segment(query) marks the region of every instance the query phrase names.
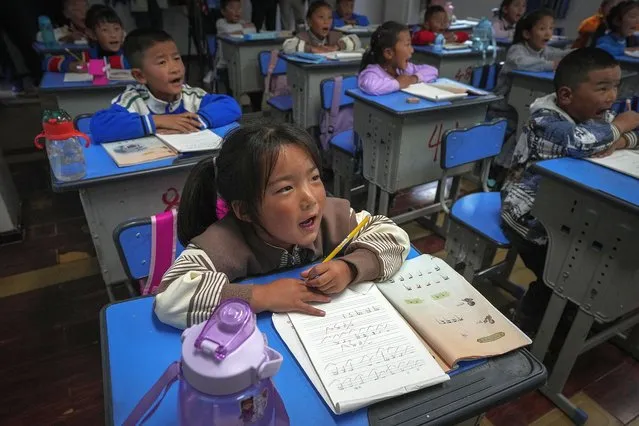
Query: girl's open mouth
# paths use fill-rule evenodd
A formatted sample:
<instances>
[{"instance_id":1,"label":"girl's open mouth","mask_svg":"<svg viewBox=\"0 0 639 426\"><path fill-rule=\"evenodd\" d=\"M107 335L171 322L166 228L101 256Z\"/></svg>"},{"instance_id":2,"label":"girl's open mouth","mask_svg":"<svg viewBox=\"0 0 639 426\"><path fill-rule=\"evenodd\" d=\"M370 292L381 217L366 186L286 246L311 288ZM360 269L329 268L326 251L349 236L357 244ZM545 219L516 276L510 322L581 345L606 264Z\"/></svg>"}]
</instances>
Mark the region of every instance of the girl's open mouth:
<instances>
[{"instance_id":1,"label":"girl's open mouth","mask_svg":"<svg viewBox=\"0 0 639 426\"><path fill-rule=\"evenodd\" d=\"M299 223L299 226L304 229L312 229L315 224L316 218L316 216L313 216L308 219L304 221Z\"/></svg>"}]
</instances>

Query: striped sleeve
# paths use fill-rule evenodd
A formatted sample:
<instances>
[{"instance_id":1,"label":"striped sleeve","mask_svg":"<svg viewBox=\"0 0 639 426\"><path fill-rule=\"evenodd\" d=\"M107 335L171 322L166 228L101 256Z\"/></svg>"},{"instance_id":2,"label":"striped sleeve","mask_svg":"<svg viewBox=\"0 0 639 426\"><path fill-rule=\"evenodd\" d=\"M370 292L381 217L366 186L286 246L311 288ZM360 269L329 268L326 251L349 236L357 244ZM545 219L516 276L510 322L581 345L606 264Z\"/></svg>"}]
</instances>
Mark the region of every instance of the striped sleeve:
<instances>
[{"instance_id":1,"label":"striped sleeve","mask_svg":"<svg viewBox=\"0 0 639 426\"><path fill-rule=\"evenodd\" d=\"M154 308L156 314L161 321L172 326L182 329L207 320L217 305L222 301L231 297L244 299L250 302L251 285L230 284L228 278L224 273L216 271L215 267L204 251L190 245L176 260L169 270L164 275L156 296Z\"/></svg>"},{"instance_id":2,"label":"striped sleeve","mask_svg":"<svg viewBox=\"0 0 639 426\"><path fill-rule=\"evenodd\" d=\"M376 280L385 280L394 274L401 266L407 257L410 250L410 241L406 232L387 217L379 215L371 216L367 211L362 211L356 214L351 209L351 215L355 215L357 223L370 216L370 220L354 238L346 249L346 255L341 259L353 265L358 272L353 283Z\"/></svg>"},{"instance_id":3,"label":"striped sleeve","mask_svg":"<svg viewBox=\"0 0 639 426\"><path fill-rule=\"evenodd\" d=\"M282 48L283 52L287 54L291 54L297 52L310 52L310 44L307 44L305 41L298 37L293 37L284 41Z\"/></svg>"},{"instance_id":4,"label":"striped sleeve","mask_svg":"<svg viewBox=\"0 0 639 426\"><path fill-rule=\"evenodd\" d=\"M339 43L342 51L352 51L360 49L362 47L360 38L355 34L351 34L343 36L339 39Z\"/></svg>"}]
</instances>

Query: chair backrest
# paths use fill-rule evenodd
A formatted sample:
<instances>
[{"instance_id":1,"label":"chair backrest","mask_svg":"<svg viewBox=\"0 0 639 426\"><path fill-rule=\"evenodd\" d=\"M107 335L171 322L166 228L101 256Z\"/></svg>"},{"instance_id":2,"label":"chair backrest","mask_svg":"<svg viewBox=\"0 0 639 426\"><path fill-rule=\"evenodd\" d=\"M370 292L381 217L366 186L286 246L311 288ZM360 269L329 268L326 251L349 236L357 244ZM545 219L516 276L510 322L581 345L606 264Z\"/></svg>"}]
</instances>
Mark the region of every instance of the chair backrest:
<instances>
[{"instance_id":1,"label":"chair backrest","mask_svg":"<svg viewBox=\"0 0 639 426\"><path fill-rule=\"evenodd\" d=\"M499 154L503 144L507 126L507 120L502 118L494 121L478 124L468 128L461 128L446 131L442 139L442 143L441 168L445 170L466 164L493 157Z\"/></svg>"},{"instance_id":2,"label":"chair backrest","mask_svg":"<svg viewBox=\"0 0 639 426\"><path fill-rule=\"evenodd\" d=\"M150 277L155 283L159 283L163 274L184 249L177 237L174 226L170 226L175 217L173 212L169 211L150 217L139 218L128 220L117 226L113 233L113 239L126 274L132 281L139 281ZM141 293L145 294L145 287L150 292L154 289L150 288L154 283L148 279L141 288ZM154 227L156 233L154 241Z\"/></svg>"},{"instance_id":3,"label":"chair backrest","mask_svg":"<svg viewBox=\"0 0 639 426\"><path fill-rule=\"evenodd\" d=\"M479 88L483 90L490 91L494 90L497 81L497 77L501 68L501 64L494 63L473 68L471 79L471 85L475 87Z\"/></svg>"},{"instance_id":4,"label":"chair backrest","mask_svg":"<svg viewBox=\"0 0 639 426\"><path fill-rule=\"evenodd\" d=\"M79 131L83 133L88 134L90 133L90 121L92 117L92 114L80 114L75 117L73 121L74 125L75 128Z\"/></svg>"},{"instance_id":5,"label":"chair backrest","mask_svg":"<svg viewBox=\"0 0 639 426\"><path fill-rule=\"evenodd\" d=\"M358 88L357 81L357 75L351 75L347 76L343 76L339 102L339 107L350 106L354 104L353 98L346 94L347 90ZM332 106L335 82L334 78L333 78L323 80L320 84L321 105L324 110L330 110L331 106Z\"/></svg>"},{"instance_id":6,"label":"chair backrest","mask_svg":"<svg viewBox=\"0 0 639 426\"><path fill-rule=\"evenodd\" d=\"M258 61L261 75L264 77L267 75L271 59L271 51L261 51L258 55ZM282 75L286 75L287 66L286 61L279 57L278 57L274 68L272 74L273 76Z\"/></svg>"}]
</instances>

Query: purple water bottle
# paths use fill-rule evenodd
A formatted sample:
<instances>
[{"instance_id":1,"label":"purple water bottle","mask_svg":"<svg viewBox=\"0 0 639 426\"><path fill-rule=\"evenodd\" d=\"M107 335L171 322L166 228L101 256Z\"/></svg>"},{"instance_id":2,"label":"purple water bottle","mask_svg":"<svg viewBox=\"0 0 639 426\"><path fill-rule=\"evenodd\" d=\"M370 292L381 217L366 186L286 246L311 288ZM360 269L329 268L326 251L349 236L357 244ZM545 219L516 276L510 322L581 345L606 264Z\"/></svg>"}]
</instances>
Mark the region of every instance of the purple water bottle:
<instances>
[{"instance_id":1,"label":"purple water bottle","mask_svg":"<svg viewBox=\"0 0 639 426\"><path fill-rule=\"evenodd\" d=\"M280 396L274 386L271 379L278 371L282 362L282 355L267 346L265 337L256 326L256 318L249 305L242 300L232 299L221 303L207 322L196 325L184 331L182 337L182 358L180 364L174 363L138 404L124 424L133 425L150 417L149 409L164 389L179 379L178 403L179 407L179 424L183 426L205 425L244 426L289 426L289 419Z\"/></svg>"}]
</instances>

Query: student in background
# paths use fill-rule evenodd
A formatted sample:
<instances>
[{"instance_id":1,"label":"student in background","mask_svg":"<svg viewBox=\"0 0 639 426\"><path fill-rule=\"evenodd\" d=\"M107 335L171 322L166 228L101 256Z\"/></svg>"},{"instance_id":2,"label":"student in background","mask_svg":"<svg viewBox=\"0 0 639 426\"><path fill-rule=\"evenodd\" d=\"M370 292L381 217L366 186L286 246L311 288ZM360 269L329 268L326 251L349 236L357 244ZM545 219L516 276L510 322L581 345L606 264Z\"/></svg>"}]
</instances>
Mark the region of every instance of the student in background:
<instances>
[{"instance_id":1,"label":"student in background","mask_svg":"<svg viewBox=\"0 0 639 426\"><path fill-rule=\"evenodd\" d=\"M448 14L444 8L438 5L434 5L427 8L424 15L424 21L420 29L414 32L412 38L412 44L417 45L433 44L438 34L443 34L447 43L463 43L469 39L468 33L464 32L452 32L447 30L450 24Z\"/></svg>"},{"instance_id":2,"label":"student in background","mask_svg":"<svg viewBox=\"0 0 639 426\"><path fill-rule=\"evenodd\" d=\"M69 21L64 32L58 41L65 43L72 43L79 40L87 39L88 34L85 22L88 8L87 0L65 0L63 4L63 11L64 17Z\"/></svg>"},{"instance_id":3,"label":"student in background","mask_svg":"<svg viewBox=\"0 0 639 426\"><path fill-rule=\"evenodd\" d=\"M222 18L218 19L216 23L216 27L218 36L223 35L241 35L245 33L253 33L257 31L252 23L248 23L241 19L242 13L242 6L240 0L222 0L220 4ZM229 82L228 65L222 54L221 42L218 41L216 64L218 76L224 84L228 91L230 86Z\"/></svg>"},{"instance_id":4,"label":"student in background","mask_svg":"<svg viewBox=\"0 0 639 426\"><path fill-rule=\"evenodd\" d=\"M355 0L337 0L336 9L333 13L333 28L337 27L338 28L346 25L367 26L370 24L368 18L363 15L354 14L354 10Z\"/></svg>"},{"instance_id":5,"label":"student in background","mask_svg":"<svg viewBox=\"0 0 639 426\"><path fill-rule=\"evenodd\" d=\"M251 20L258 31L262 30L263 24L267 31L275 31L276 27L277 4L277 0L251 0L252 10L252 16Z\"/></svg>"},{"instance_id":6,"label":"student in background","mask_svg":"<svg viewBox=\"0 0 639 426\"><path fill-rule=\"evenodd\" d=\"M631 0L621 2L611 9L606 19L608 31L607 33L597 38L595 43L596 47L600 48L615 56L623 56L625 50L637 50L637 47L629 47L627 40L632 37L639 24L639 3Z\"/></svg>"},{"instance_id":7,"label":"student in background","mask_svg":"<svg viewBox=\"0 0 639 426\"><path fill-rule=\"evenodd\" d=\"M580 48L589 46L591 44L593 37L599 29L603 35L605 30L599 28L603 25L606 26L605 21L611 9L618 4L621 0L603 0L600 5L597 14L589 17L582 21L578 28L578 36L573 45L573 48Z\"/></svg>"},{"instance_id":8,"label":"student in background","mask_svg":"<svg viewBox=\"0 0 639 426\"><path fill-rule=\"evenodd\" d=\"M496 102L490 105L488 111L488 119L503 117L508 119L508 130L507 137L500 154L496 159L494 172L500 175L498 167L509 168L512 160L512 153L516 143L514 135L516 133L518 117L514 108L507 103L512 83L511 71L515 70L534 71L551 71L555 69L560 59L570 52L546 45L552 38L554 27L553 11L542 9L526 14L517 24L513 42L507 53L506 59L499 74L494 92L504 97L502 101ZM500 177L496 176L499 182Z\"/></svg>"},{"instance_id":9,"label":"student in background","mask_svg":"<svg viewBox=\"0 0 639 426\"><path fill-rule=\"evenodd\" d=\"M371 44L363 56L358 77L358 85L360 89L369 94L376 95L381 95L394 92L420 82L429 82L437 78L438 70L430 65L415 65L409 61L413 52L409 30L407 26L392 21L388 21L378 27L371 37Z\"/></svg>"},{"instance_id":10,"label":"student in background","mask_svg":"<svg viewBox=\"0 0 639 426\"><path fill-rule=\"evenodd\" d=\"M299 23L303 24L305 9L305 0L279 0L279 5L281 17L282 30L294 30Z\"/></svg>"},{"instance_id":11,"label":"student in background","mask_svg":"<svg viewBox=\"0 0 639 426\"><path fill-rule=\"evenodd\" d=\"M516 145L513 167L502 190L502 228L528 268L538 277L529 287L522 300L516 314L515 322L523 331L531 335L538 329L552 292L542 281L548 240L544 227L531 213L540 179L530 167L537 161L561 157L581 158L595 156L606 156L619 149L637 149L639 114L631 111L616 116L609 110L617 97L617 88L620 82L621 70L616 60L607 52L593 48L583 48L570 53L559 63L554 77L555 93L537 99L531 106L531 117Z\"/></svg>"},{"instance_id":12,"label":"student in background","mask_svg":"<svg viewBox=\"0 0 639 426\"><path fill-rule=\"evenodd\" d=\"M186 248L163 277L155 302L155 312L160 320L175 327L184 328L205 320L219 303L230 298L245 299L255 312L298 312L322 316L324 312L310 302L330 302L330 296L341 292L351 284L386 279L396 272L407 257L410 247L408 235L388 218L354 211L347 200L326 197L326 191L320 176L321 162L316 143L308 133L292 125L254 122L231 133L224 142L218 157L201 161L191 172L185 184L177 220L178 238ZM272 273L284 268L297 267L322 260L361 222L368 217L368 221L354 239L346 245L343 256L311 267L301 273L300 278L279 279L265 285L237 284L241 278Z\"/></svg>"},{"instance_id":13,"label":"student in background","mask_svg":"<svg viewBox=\"0 0 639 426\"><path fill-rule=\"evenodd\" d=\"M219 127L237 121L241 115L240 107L234 99L225 95L207 94L203 89L191 87L184 83L185 68L181 56L173 39L165 31L150 29L136 29L129 34L124 43L125 56L132 66L132 75L139 84L128 86L122 94L115 98L110 108L98 112L91 118L90 127L94 143L100 143L137 138L156 133L174 134L195 132L203 129Z\"/></svg>"},{"instance_id":14,"label":"student in background","mask_svg":"<svg viewBox=\"0 0 639 426\"><path fill-rule=\"evenodd\" d=\"M89 49L78 53L54 56L45 58L45 70L53 72L87 72L86 64L91 59L98 59L105 58L111 67L117 69L129 68L121 49L124 38L124 32L120 18L112 8L104 5L94 5L88 11L86 17L86 26L89 37Z\"/></svg>"},{"instance_id":15,"label":"student in background","mask_svg":"<svg viewBox=\"0 0 639 426\"><path fill-rule=\"evenodd\" d=\"M526 10L526 0L502 0L501 4L497 13L492 22L494 38L507 39L512 41L514 36L516 24L524 14Z\"/></svg>"},{"instance_id":16,"label":"student in background","mask_svg":"<svg viewBox=\"0 0 639 426\"><path fill-rule=\"evenodd\" d=\"M346 51L351 51L361 48L361 42L358 36L354 34L346 35L338 31L331 30L332 24L332 8L324 1L319 0L309 5L306 17L308 26L308 31L300 32L296 36L284 41L283 46L284 53L304 52L313 53L324 53L341 50Z\"/></svg>"}]
</instances>

